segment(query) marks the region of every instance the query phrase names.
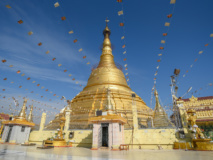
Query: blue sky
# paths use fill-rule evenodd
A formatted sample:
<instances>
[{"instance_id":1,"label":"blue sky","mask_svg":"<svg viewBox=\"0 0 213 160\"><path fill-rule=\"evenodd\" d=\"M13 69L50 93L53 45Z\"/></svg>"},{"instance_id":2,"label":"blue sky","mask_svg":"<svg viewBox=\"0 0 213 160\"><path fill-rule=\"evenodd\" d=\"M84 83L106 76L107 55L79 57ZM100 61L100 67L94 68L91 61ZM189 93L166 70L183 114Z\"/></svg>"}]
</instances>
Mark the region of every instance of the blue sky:
<instances>
[{"instance_id":1,"label":"blue sky","mask_svg":"<svg viewBox=\"0 0 213 160\"><path fill-rule=\"evenodd\" d=\"M40 101L40 104L34 102L35 106L48 110L49 115L53 115L58 112L66 103L60 100L61 96L71 99L83 89L74 82L78 81L81 85L86 85L88 79L91 72L92 65L98 63L101 53L100 46L103 41L103 36L102 32L105 26L105 18L108 17L111 31L111 41L114 47L113 53L116 61L122 65L126 64L122 59L127 58L130 87L150 106L151 92L154 82L154 76L158 62L162 38L165 38L161 35L169 29L163 25L170 20L166 16L172 12L174 5L170 4L170 0L151 0L147 1L133 0L135 1L125 0L123 1L125 24L125 37L127 54L123 56L123 51L122 46L124 42L121 38L124 34L123 28L118 25L123 21L123 16L118 16L117 12L122 10L122 4L118 3L114 0L102 1L104 0L80 0L76 1L66 0L40 0L34 1L24 0L20 1L2 0L0 3L0 17L1 21L0 30L0 59L6 59L7 63L0 63L0 79L1 106L5 106L0 112L10 113L8 106L14 107L14 101L6 99L13 96L18 99L22 106L22 101L19 96L25 97L26 96L30 99L27 105L32 104L32 99ZM189 87L193 87L192 92L199 90L194 96L213 96L212 87L207 87L208 84L213 82L212 65L213 53L213 38L208 37L213 31L212 11L213 1L209 0L200 1L198 0L177 0L165 45L161 62L157 77L157 82L156 86L163 106L171 103L170 82L170 77L173 73L174 68L178 68L181 70L179 88L179 96L181 96L187 91ZM41 105L41 103L50 105L57 108L57 110ZM20 69L22 73L26 73L23 77L15 72ZM60 7L54 8L54 2L59 2ZM21 19L25 22L21 25L16 22ZM39 116L42 111L38 109L35 114ZM11 10L5 7L8 3L12 7ZM69 30L74 30L74 34L68 34ZM202 55L197 54L200 50L204 50ZM30 36L27 34L30 30L34 34ZM78 39L78 43L73 43L73 39ZM188 69L189 71L183 79L183 75ZM65 21L60 20L62 16L66 17ZM25 80L28 77L32 77L30 81ZM82 52L78 52L79 48L83 48ZM42 46L36 45L42 41ZM64 68L68 70L66 73L63 72ZM209 46L203 47L208 42ZM49 55L44 53L49 50ZM198 56L198 61L193 62ZM14 64L13 68L7 67ZM57 64L63 64L59 68ZM44 89L50 89L46 93ZM195 63L191 69L190 65ZM60 97L53 96L53 93ZM40 98L41 95L47 98ZM81 58L86 55L86 59ZM71 78L67 74L72 74ZM76 81L72 81L73 76ZM31 82L36 80L36 84ZM46 87L41 90L41 86ZM7 89L3 93L2 89ZM1 97L5 95L5 100ZM89 61L90 65L85 64ZM4 77L8 80L3 81ZM35 86L39 83L40 87ZM20 84L24 87L19 88ZM56 57L55 61L51 60ZM14 80L13 84L9 83ZM29 93L34 90L33 94ZM26 87L29 91L25 91Z\"/></svg>"}]
</instances>

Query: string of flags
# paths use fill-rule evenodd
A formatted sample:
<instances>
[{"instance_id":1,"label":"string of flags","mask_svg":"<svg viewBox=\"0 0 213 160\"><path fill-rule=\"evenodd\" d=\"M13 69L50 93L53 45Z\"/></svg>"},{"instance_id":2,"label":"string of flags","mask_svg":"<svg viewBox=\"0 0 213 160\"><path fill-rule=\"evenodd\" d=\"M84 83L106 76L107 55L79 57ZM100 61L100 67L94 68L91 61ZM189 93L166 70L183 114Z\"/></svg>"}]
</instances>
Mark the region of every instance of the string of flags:
<instances>
[{"instance_id":1,"label":"string of flags","mask_svg":"<svg viewBox=\"0 0 213 160\"><path fill-rule=\"evenodd\" d=\"M126 47L125 32L125 25L124 27L125 23L124 10L123 1L121 0L117 0L118 3L121 4L121 10L117 12L119 17L122 17L119 19L121 19L119 24L120 28L121 26L123 30L123 35L121 36L121 40L123 44L122 46L123 52L124 59L123 57L125 72L125 77L128 84L130 86L128 71L127 58L127 51Z\"/></svg>"},{"instance_id":2,"label":"string of flags","mask_svg":"<svg viewBox=\"0 0 213 160\"><path fill-rule=\"evenodd\" d=\"M23 24L24 22L22 19L17 21L19 24ZM84 87L81 83L80 85L78 81L77 81L74 83L80 86L80 87ZM55 7L59 7L60 6L58 2L57 1L54 5ZM28 34L29 36L33 35L33 31L29 31ZM66 18L67 17L63 16L61 18L62 21L66 20ZM41 46L43 46L43 44L44 43L40 42L36 45ZM12 7L10 5L6 5L6 8L11 9ZM79 40L75 39L74 38L73 43L77 43L78 41ZM72 34L75 32L72 30L67 33ZM77 51L81 52L84 50L81 48ZM48 54L51 52L48 50L44 53ZM56 59L56 57L54 57L53 56L52 61L55 61ZM88 57L86 56L82 56L83 59L85 59ZM65 69L62 71L66 72L69 70ZM71 75L73 74L68 74L69 77L73 76ZM88 65L91 63L89 62L85 63ZM71 79L74 81L77 79L73 78Z\"/></svg>"},{"instance_id":3,"label":"string of flags","mask_svg":"<svg viewBox=\"0 0 213 160\"><path fill-rule=\"evenodd\" d=\"M198 51L197 55L196 53L197 56L193 62L190 66L191 67L187 70L185 72L182 77L184 78L188 73L189 72L192 67L193 69L193 67L199 58L204 52L207 47L208 47L210 43L209 42L203 45L203 49ZM212 33L208 36L211 38L213 38L213 33Z\"/></svg>"},{"instance_id":4,"label":"string of flags","mask_svg":"<svg viewBox=\"0 0 213 160\"><path fill-rule=\"evenodd\" d=\"M171 11L166 17L167 17L167 22L164 23L164 24L166 31L166 32L161 35L163 36L161 42L160 40L161 46L159 48L158 58L159 57L157 60L157 65L156 70L154 74L154 86L156 83L157 77L160 66L160 64L162 61L162 56L165 54L163 54L165 49L166 39L168 34L169 28L171 24L171 23L174 13L175 6L176 0L170 0L170 4L172 4ZM154 91L154 87L153 86L152 91Z\"/></svg>"}]
</instances>

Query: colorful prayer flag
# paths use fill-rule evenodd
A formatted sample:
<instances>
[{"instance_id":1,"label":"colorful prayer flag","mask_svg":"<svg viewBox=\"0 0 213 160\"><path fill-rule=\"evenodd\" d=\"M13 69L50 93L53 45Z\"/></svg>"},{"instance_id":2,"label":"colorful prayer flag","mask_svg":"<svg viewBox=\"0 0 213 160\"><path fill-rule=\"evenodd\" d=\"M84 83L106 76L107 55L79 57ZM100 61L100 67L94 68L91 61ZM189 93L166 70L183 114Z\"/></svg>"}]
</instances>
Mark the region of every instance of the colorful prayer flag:
<instances>
[{"instance_id":1,"label":"colorful prayer flag","mask_svg":"<svg viewBox=\"0 0 213 160\"><path fill-rule=\"evenodd\" d=\"M74 80L75 80L75 78L71 79Z\"/></svg>"},{"instance_id":2,"label":"colorful prayer flag","mask_svg":"<svg viewBox=\"0 0 213 160\"><path fill-rule=\"evenodd\" d=\"M122 48L125 48L125 45L123 45Z\"/></svg>"},{"instance_id":3,"label":"colorful prayer flag","mask_svg":"<svg viewBox=\"0 0 213 160\"><path fill-rule=\"evenodd\" d=\"M71 77L73 75L70 74L67 76Z\"/></svg>"},{"instance_id":4,"label":"colorful prayer flag","mask_svg":"<svg viewBox=\"0 0 213 160\"><path fill-rule=\"evenodd\" d=\"M195 63L197 60L199 59L195 59Z\"/></svg>"},{"instance_id":5,"label":"colorful prayer flag","mask_svg":"<svg viewBox=\"0 0 213 160\"><path fill-rule=\"evenodd\" d=\"M165 47L160 47L161 50L165 49L163 48Z\"/></svg>"},{"instance_id":6,"label":"colorful prayer flag","mask_svg":"<svg viewBox=\"0 0 213 160\"><path fill-rule=\"evenodd\" d=\"M118 3L121 3L123 1L121 0L117 0Z\"/></svg>"},{"instance_id":7,"label":"colorful prayer flag","mask_svg":"<svg viewBox=\"0 0 213 160\"><path fill-rule=\"evenodd\" d=\"M10 5L6 5L6 8L10 9L12 7Z\"/></svg>"},{"instance_id":8,"label":"colorful prayer flag","mask_svg":"<svg viewBox=\"0 0 213 160\"><path fill-rule=\"evenodd\" d=\"M57 58L53 58L52 61L55 61L56 59Z\"/></svg>"},{"instance_id":9,"label":"colorful prayer flag","mask_svg":"<svg viewBox=\"0 0 213 160\"><path fill-rule=\"evenodd\" d=\"M66 20L66 17L64 16L62 17L61 18L62 21Z\"/></svg>"},{"instance_id":10,"label":"colorful prayer flag","mask_svg":"<svg viewBox=\"0 0 213 160\"><path fill-rule=\"evenodd\" d=\"M77 39L76 39L72 42L76 43L77 41Z\"/></svg>"},{"instance_id":11,"label":"colorful prayer flag","mask_svg":"<svg viewBox=\"0 0 213 160\"><path fill-rule=\"evenodd\" d=\"M87 56L83 56L83 59L87 58L85 57Z\"/></svg>"},{"instance_id":12,"label":"colorful prayer flag","mask_svg":"<svg viewBox=\"0 0 213 160\"><path fill-rule=\"evenodd\" d=\"M8 60L3 59L5 60L2 60L2 63L4 63Z\"/></svg>"},{"instance_id":13,"label":"colorful prayer flag","mask_svg":"<svg viewBox=\"0 0 213 160\"><path fill-rule=\"evenodd\" d=\"M165 42L165 40L161 40L161 43L164 44Z\"/></svg>"},{"instance_id":14,"label":"colorful prayer flag","mask_svg":"<svg viewBox=\"0 0 213 160\"><path fill-rule=\"evenodd\" d=\"M126 61L126 58L122 59L125 61Z\"/></svg>"},{"instance_id":15,"label":"colorful prayer flag","mask_svg":"<svg viewBox=\"0 0 213 160\"><path fill-rule=\"evenodd\" d=\"M21 24L24 22L21 20L19 20L18 23Z\"/></svg>"},{"instance_id":16,"label":"colorful prayer flag","mask_svg":"<svg viewBox=\"0 0 213 160\"><path fill-rule=\"evenodd\" d=\"M20 76L24 76L25 74L24 73Z\"/></svg>"},{"instance_id":17,"label":"colorful prayer flag","mask_svg":"<svg viewBox=\"0 0 213 160\"><path fill-rule=\"evenodd\" d=\"M27 35L32 35L34 33L31 31L27 33L29 34Z\"/></svg>"},{"instance_id":18,"label":"colorful prayer flag","mask_svg":"<svg viewBox=\"0 0 213 160\"><path fill-rule=\"evenodd\" d=\"M9 67L13 67L13 65L9 65Z\"/></svg>"},{"instance_id":19,"label":"colorful prayer flag","mask_svg":"<svg viewBox=\"0 0 213 160\"><path fill-rule=\"evenodd\" d=\"M170 26L170 24L171 23L167 22L166 21L165 26Z\"/></svg>"},{"instance_id":20,"label":"colorful prayer flag","mask_svg":"<svg viewBox=\"0 0 213 160\"><path fill-rule=\"evenodd\" d=\"M119 17L121 15L123 15L123 10L119 11L118 13Z\"/></svg>"},{"instance_id":21,"label":"colorful prayer flag","mask_svg":"<svg viewBox=\"0 0 213 160\"><path fill-rule=\"evenodd\" d=\"M120 26L123 27L124 25L124 23L120 23Z\"/></svg>"},{"instance_id":22,"label":"colorful prayer flag","mask_svg":"<svg viewBox=\"0 0 213 160\"><path fill-rule=\"evenodd\" d=\"M68 32L70 33L68 34L71 34L75 32L72 30Z\"/></svg>"},{"instance_id":23,"label":"colorful prayer flag","mask_svg":"<svg viewBox=\"0 0 213 160\"><path fill-rule=\"evenodd\" d=\"M127 67L127 64L125 64L124 67Z\"/></svg>"},{"instance_id":24,"label":"colorful prayer flag","mask_svg":"<svg viewBox=\"0 0 213 160\"><path fill-rule=\"evenodd\" d=\"M160 62L162 60L157 60L157 62Z\"/></svg>"},{"instance_id":25,"label":"colorful prayer flag","mask_svg":"<svg viewBox=\"0 0 213 160\"><path fill-rule=\"evenodd\" d=\"M59 67L63 64L58 64L58 68Z\"/></svg>"},{"instance_id":26,"label":"colorful prayer flag","mask_svg":"<svg viewBox=\"0 0 213 160\"><path fill-rule=\"evenodd\" d=\"M28 77L27 80L30 80L32 78Z\"/></svg>"},{"instance_id":27,"label":"colorful prayer flag","mask_svg":"<svg viewBox=\"0 0 213 160\"><path fill-rule=\"evenodd\" d=\"M67 72L66 68L64 71L65 72Z\"/></svg>"},{"instance_id":28,"label":"colorful prayer flag","mask_svg":"<svg viewBox=\"0 0 213 160\"><path fill-rule=\"evenodd\" d=\"M162 56L162 54L158 54L158 56Z\"/></svg>"},{"instance_id":29,"label":"colorful prayer flag","mask_svg":"<svg viewBox=\"0 0 213 160\"><path fill-rule=\"evenodd\" d=\"M90 64L90 62L87 62L87 64Z\"/></svg>"},{"instance_id":30,"label":"colorful prayer flag","mask_svg":"<svg viewBox=\"0 0 213 160\"><path fill-rule=\"evenodd\" d=\"M54 4L55 8L60 6L58 2L57 2Z\"/></svg>"},{"instance_id":31,"label":"colorful prayer flag","mask_svg":"<svg viewBox=\"0 0 213 160\"><path fill-rule=\"evenodd\" d=\"M124 36L122 36L121 39L122 40L126 37Z\"/></svg>"},{"instance_id":32,"label":"colorful prayer flag","mask_svg":"<svg viewBox=\"0 0 213 160\"><path fill-rule=\"evenodd\" d=\"M176 0L170 0L170 4L175 4L176 2Z\"/></svg>"},{"instance_id":33,"label":"colorful prayer flag","mask_svg":"<svg viewBox=\"0 0 213 160\"><path fill-rule=\"evenodd\" d=\"M37 82L35 81L31 82L33 83Z\"/></svg>"},{"instance_id":34,"label":"colorful prayer flag","mask_svg":"<svg viewBox=\"0 0 213 160\"><path fill-rule=\"evenodd\" d=\"M7 78L2 79L5 80L7 80Z\"/></svg>"},{"instance_id":35,"label":"colorful prayer flag","mask_svg":"<svg viewBox=\"0 0 213 160\"><path fill-rule=\"evenodd\" d=\"M49 54L50 51L49 50L44 53Z\"/></svg>"},{"instance_id":36,"label":"colorful prayer flag","mask_svg":"<svg viewBox=\"0 0 213 160\"><path fill-rule=\"evenodd\" d=\"M204 51L199 51L199 54L202 54L203 52Z\"/></svg>"},{"instance_id":37,"label":"colorful prayer flag","mask_svg":"<svg viewBox=\"0 0 213 160\"><path fill-rule=\"evenodd\" d=\"M43 44L40 42L39 41L38 46L41 46Z\"/></svg>"},{"instance_id":38,"label":"colorful prayer flag","mask_svg":"<svg viewBox=\"0 0 213 160\"><path fill-rule=\"evenodd\" d=\"M210 44L205 44L205 46L208 46Z\"/></svg>"},{"instance_id":39,"label":"colorful prayer flag","mask_svg":"<svg viewBox=\"0 0 213 160\"><path fill-rule=\"evenodd\" d=\"M209 37L213 37L213 33L209 35L211 36Z\"/></svg>"},{"instance_id":40,"label":"colorful prayer flag","mask_svg":"<svg viewBox=\"0 0 213 160\"><path fill-rule=\"evenodd\" d=\"M172 14L167 15L168 18L171 18L172 16Z\"/></svg>"},{"instance_id":41,"label":"colorful prayer flag","mask_svg":"<svg viewBox=\"0 0 213 160\"><path fill-rule=\"evenodd\" d=\"M22 88L22 86L19 86L19 88Z\"/></svg>"},{"instance_id":42,"label":"colorful prayer flag","mask_svg":"<svg viewBox=\"0 0 213 160\"><path fill-rule=\"evenodd\" d=\"M124 51L123 54L126 54L126 51Z\"/></svg>"},{"instance_id":43,"label":"colorful prayer flag","mask_svg":"<svg viewBox=\"0 0 213 160\"><path fill-rule=\"evenodd\" d=\"M163 33L163 36L167 36L167 33Z\"/></svg>"},{"instance_id":44,"label":"colorful prayer flag","mask_svg":"<svg viewBox=\"0 0 213 160\"><path fill-rule=\"evenodd\" d=\"M79 52L80 52L84 49L81 48L80 50L79 48Z\"/></svg>"},{"instance_id":45,"label":"colorful prayer flag","mask_svg":"<svg viewBox=\"0 0 213 160\"><path fill-rule=\"evenodd\" d=\"M18 74L22 72L20 71L19 69L17 72Z\"/></svg>"}]
</instances>

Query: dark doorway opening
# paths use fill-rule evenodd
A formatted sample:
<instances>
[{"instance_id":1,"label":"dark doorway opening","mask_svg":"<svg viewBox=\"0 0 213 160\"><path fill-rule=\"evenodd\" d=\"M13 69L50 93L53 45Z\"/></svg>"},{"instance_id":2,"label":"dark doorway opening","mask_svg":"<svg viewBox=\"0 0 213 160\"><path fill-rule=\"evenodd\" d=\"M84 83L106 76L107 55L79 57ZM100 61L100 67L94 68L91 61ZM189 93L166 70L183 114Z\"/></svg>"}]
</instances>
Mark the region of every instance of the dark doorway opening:
<instances>
[{"instance_id":1,"label":"dark doorway opening","mask_svg":"<svg viewBox=\"0 0 213 160\"><path fill-rule=\"evenodd\" d=\"M103 126L102 129L102 146L104 147L108 147L108 126Z\"/></svg>"},{"instance_id":2,"label":"dark doorway opening","mask_svg":"<svg viewBox=\"0 0 213 160\"><path fill-rule=\"evenodd\" d=\"M9 130L7 136L6 142L9 142L12 130L12 126L9 126Z\"/></svg>"}]
</instances>

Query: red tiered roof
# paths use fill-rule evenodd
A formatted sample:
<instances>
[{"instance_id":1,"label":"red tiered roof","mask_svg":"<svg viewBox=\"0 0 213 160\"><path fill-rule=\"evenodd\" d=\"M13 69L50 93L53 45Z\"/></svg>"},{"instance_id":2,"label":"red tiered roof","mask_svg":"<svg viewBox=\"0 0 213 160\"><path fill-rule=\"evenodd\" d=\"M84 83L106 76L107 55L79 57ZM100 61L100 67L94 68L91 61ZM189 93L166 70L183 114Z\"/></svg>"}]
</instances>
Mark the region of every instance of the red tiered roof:
<instances>
[{"instance_id":1,"label":"red tiered roof","mask_svg":"<svg viewBox=\"0 0 213 160\"><path fill-rule=\"evenodd\" d=\"M9 118L10 118L8 114L0 113L0 116L5 120L9 120Z\"/></svg>"}]
</instances>

